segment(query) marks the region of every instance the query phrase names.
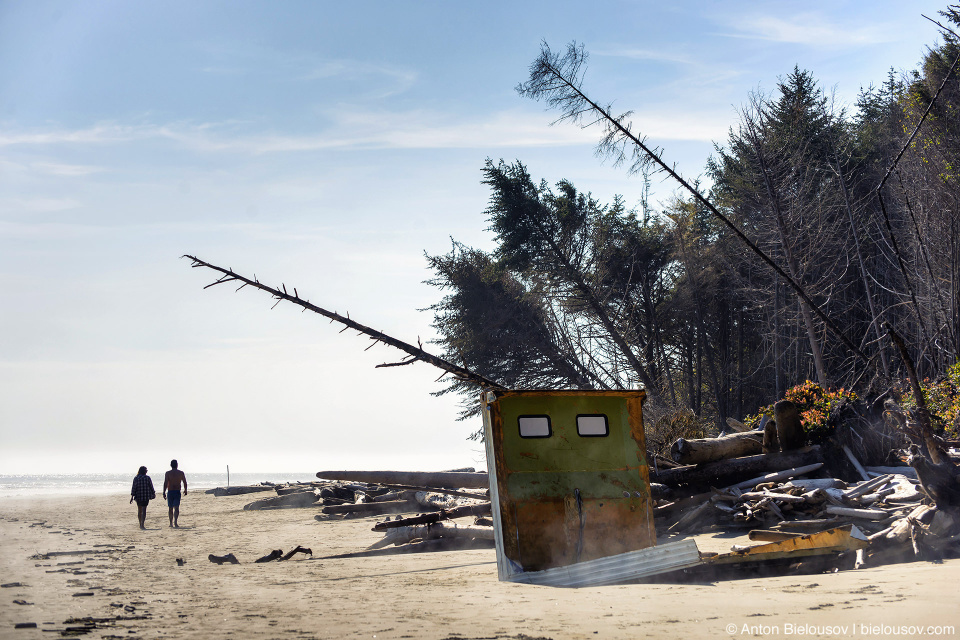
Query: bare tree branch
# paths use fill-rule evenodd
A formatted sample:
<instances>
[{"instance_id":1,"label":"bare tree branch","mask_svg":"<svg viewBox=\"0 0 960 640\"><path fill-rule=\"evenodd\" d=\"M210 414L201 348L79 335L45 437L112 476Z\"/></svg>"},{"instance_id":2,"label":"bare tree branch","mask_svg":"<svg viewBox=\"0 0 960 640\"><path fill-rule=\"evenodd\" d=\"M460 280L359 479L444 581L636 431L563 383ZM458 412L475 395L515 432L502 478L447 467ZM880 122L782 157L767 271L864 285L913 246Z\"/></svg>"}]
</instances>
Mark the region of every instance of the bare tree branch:
<instances>
[{"instance_id":1,"label":"bare tree branch","mask_svg":"<svg viewBox=\"0 0 960 640\"><path fill-rule=\"evenodd\" d=\"M255 279L250 279L238 274L231 270L211 264L190 255L185 255L192 263L192 268L205 267L225 275L207 287L226 282L237 280L271 294L277 301L274 307L282 301L287 301L319 314L344 325L344 329L353 329L370 337L374 342L367 349L380 342L405 352L411 357L400 363L388 364L379 366L396 366L408 364L417 361L422 361L432 365L463 380L474 382L484 388L504 389L503 386L474 372L451 363L414 346L354 321L349 318L319 307L299 297L295 291L294 295L288 294L282 284L282 290L264 285Z\"/></svg>"}]
</instances>

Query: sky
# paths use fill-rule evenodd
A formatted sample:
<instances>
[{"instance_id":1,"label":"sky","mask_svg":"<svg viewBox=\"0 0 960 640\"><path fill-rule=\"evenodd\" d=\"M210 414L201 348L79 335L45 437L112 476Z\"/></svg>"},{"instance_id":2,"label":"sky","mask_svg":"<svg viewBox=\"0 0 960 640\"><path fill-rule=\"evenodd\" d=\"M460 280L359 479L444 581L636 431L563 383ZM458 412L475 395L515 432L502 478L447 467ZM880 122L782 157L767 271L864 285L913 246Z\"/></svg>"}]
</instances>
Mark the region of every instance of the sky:
<instances>
[{"instance_id":1,"label":"sky","mask_svg":"<svg viewBox=\"0 0 960 640\"><path fill-rule=\"evenodd\" d=\"M480 422L458 421L457 397L430 395L445 387L429 364L377 370L403 355L349 331L257 292L224 285L205 290L214 272L191 268L185 253L298 292L315 303L409 342L435 339L428 307L441 299L423 255L447 253L453 239L482 249L493 247L483 212L490 194L480 180L485 158L523 161L536 181L567 179L604 202L621 193L629 206L640 203L643 182L593 155L598 131L553 123L557 114L515 92L544 41L557 51L576 40L591 54L584 85L595 100L632 113L633 124L687 179L700 176L715 143L722 143L751 92L768 92L796 65L811 72L840 105L852 110L860 89L916 67L938 30L927 19L946 5L925 0L857 2L663 1L605 2L601 10L567 0L481 3L397 0L389 2L0 1L0 474L134 472L142 464L160 470L174 457L185 471L292 472L338 469L419 469L486 468L481 445L467 440ZM654 198L665 203L675 187L654 176Z\"/></svg>"}]
</instances>

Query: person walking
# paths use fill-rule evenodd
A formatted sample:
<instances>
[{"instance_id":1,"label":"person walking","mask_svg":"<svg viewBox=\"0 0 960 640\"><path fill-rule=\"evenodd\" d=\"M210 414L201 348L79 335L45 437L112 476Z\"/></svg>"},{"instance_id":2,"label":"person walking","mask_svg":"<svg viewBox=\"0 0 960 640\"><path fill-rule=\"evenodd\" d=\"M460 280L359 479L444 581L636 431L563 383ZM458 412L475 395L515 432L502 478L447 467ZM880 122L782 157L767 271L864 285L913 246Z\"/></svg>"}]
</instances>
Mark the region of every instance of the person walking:
<instances>
[{"instance_id":1,"label":"person walking","mask_svg":"<svg viewBox=\"0 0 960 640\"><path fill-rule=\"evenodd\" d=\"M175 459L170 461L171 469L166 472L163 487L163 497L167 500L170 525L168 526L178 528L178 524L179 508L181 500L181 494L180 487L182 482L183 489L182 495L187 495L187 482L184 473L178 469L178 461Z\"/></svg>"},{"instance_id":2,"label":"person walking","mask_svg":"<svg viewBox=\"0 0 960 640\"><path fill-rule=\"evenodd\" d=\"M138 517L140 529L145 529L145 520L147 507L150 501L156 497L155 490L151 478L147 475L147 467L142 465L139 469L138 474L133 480L130 503L136 500L138 508Z\"/></svg>"}]
</instances>

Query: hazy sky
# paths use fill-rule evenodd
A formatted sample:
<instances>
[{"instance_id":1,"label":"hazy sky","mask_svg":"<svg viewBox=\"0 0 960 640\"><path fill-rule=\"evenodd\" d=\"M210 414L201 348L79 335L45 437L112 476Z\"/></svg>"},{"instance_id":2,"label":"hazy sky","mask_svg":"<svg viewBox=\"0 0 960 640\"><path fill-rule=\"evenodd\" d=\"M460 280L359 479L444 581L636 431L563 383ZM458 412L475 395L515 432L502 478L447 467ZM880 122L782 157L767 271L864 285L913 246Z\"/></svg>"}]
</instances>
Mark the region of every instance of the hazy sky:
<instances>
[{"instance_id":1,"label":"hazy sky","mask_svg":"<svg viewBox=\"0 0 960 640\"><path fill-rule=\"evenodd\" d=\"M433 337L427 307L443 295L422 282L430 277L423 255L448 252L451 238L489 248L483 213L489 194L480 181L484 158L522 160L536 179L569 179L605 202L618 193L636 205L641 183L593 157L596 132L549 124L556 115L514 93L544 40L557 50L577 39L591 54L585 85L596 99L635 113L634 124L686 177L696 177L752 90L768 91L796 65L809 70L842 104L851 105L861 87L883 82L889 69L912 70L937 36L931 18L943 4L924 0L855 2L535 2L61 2L0 0L0 473L159 470L174 456L186 471L310 471L333 468L439 469L484 464L480 445L465 440L480 424L458 421L455 397L434 398L439 372L426 365L373 369L403 355L354 335L313 314L273 303L266 294L226 287L203 290L215 274L190 268L185 252L298 291L306 298L409 342ZM673 186L656 185L665 198Z\"/></svg>"}]
</instances>

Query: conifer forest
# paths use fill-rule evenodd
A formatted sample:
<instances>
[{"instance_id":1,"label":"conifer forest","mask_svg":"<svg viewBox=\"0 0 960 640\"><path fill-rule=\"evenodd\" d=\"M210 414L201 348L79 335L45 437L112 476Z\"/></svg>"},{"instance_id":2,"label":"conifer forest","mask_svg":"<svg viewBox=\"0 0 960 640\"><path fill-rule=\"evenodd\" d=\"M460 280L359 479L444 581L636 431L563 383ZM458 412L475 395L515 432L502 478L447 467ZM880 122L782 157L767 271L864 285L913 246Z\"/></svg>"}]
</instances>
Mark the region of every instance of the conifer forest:
<instances>
[{"instance_id":1,"label":"conifer forest","mask_svg":"<svg viewBox=\"0 0 960 640\"><path fill-rule=\"evenodd\" d=\"M613 112L607 102L618 97L591 95L587 50L576 42L554 51L546 42L517 93L546 105L563 125L596 129L599 153L630 179L648 182L664 173L677 189L669 201L628 203L620 196L604 203L591 196L590 186L565 179L549 184L524 162L487 159L481 179L489 189L489 204L477 221L494 235L494 248L487 252L454 241L448 254L427 256L439 300L430 308L444 357L509 388L647 389L645 420L653 437L669 443L671 431L720 433L731 419L749 423L765 408L800 388L829 404L831 398L869 403L883 395L909 396L908 369L913 367L938 418L938 430L955 438L960 424L960 77L960 5L953 4L936 16L941 34L911 72L891 72L885 79L866 79L854 107L840 108L813 74L799 66L785 69L772 92L746 95L726 139L717 141L698 181L683 179L669 165L669 150L649 147L640 122ZM464 418L477 412L477 385L470 380L455 379L439 393L462 393ZM807 405L806 427L829 418L829 407Z\"/></svg>"}]
</instances>

